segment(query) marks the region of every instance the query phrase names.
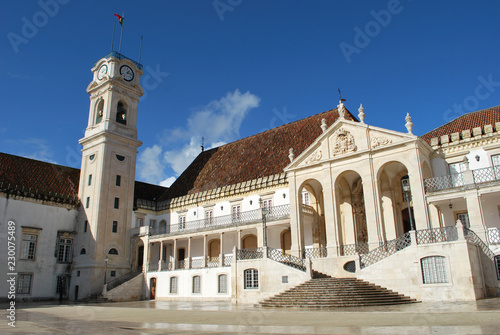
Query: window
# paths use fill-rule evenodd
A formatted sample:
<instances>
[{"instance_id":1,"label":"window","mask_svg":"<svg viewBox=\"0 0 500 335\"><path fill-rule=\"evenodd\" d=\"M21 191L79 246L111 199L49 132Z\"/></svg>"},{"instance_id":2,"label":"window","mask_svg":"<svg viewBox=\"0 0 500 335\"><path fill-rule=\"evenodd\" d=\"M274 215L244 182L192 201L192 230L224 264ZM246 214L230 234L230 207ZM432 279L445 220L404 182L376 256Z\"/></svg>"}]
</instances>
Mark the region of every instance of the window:
<instances>
[{"instance_id":1,"label":"window","mask_svg":"<svg viewBox=\"0 0 500 335\"><path fill-rule=\"evenodd\" d=\"M119 199L120 198L116 197L114 199L114 207L115 209L119 209Z\"/></svg>"},{"instance_id":2,"label":"window","mask_svg":"<svg viewBox=\"0 0 500 335\"><path fill-rule=\"evenodd\" d=\"M117 108L116 121L121 124L126 125L126 106L120 101L119 103L118 101Z\"/></svg>"},{"instance_id":3,"label":"window","mask_svg":"<svg viewBox=\"0 0 500 335\"><path fill-rule=\"evenodd\" d=\"M258 270L256 269L248 269L244 271L244 288L247 289L256 289L259 287L258 284Z\"/></svg>"},{"instance_id":4,"label":"window","mask_svg":"<svg viewBox=\"0 0 500 335\"><path fill-rule=\"evenodd\" d=\"M35 260L36 254L36 250L37 240L38 236L34 234L27 234L23 233L22 238L21 252L20 259L27 260Z\"/></svg>"},{"instance_id":5,"label":"window","mask_svg":"<svg viewBox=\"0 0 500 335\"><path fill-rule=\"evenodd\" d=\"M113 255L118 255L118 252L115 248L111 248L108 253L108 254Z\"/></svg>"},{"instance_id":6,"label":"window","mask_svg":"<svg viewBox=\"0 0 500 335\"><path fill-rule=\"evenodd\" d=\"M491 157L492 158L492 162L493 166L500 166L500 155L496 155Z\"/></svg>"},{"instance_id":7,"label":"window","mask_svg":"<svg viewBox=\"0 0 500 335\"><path fill-rule=\"evenodd\" d=\"M267 211L267 215L273 214L272 213L272 199L265 199L267 200L263 200L262 205L263 205L263 209L266 209Z\"/></svg>"},{"instance_id":8,"label":"window","mask_svg":"<svg viewBox=\"0 0 500 335\"><path fill-rule=\"evenodd\" d=\"M494 260L495 262L497 275L497 279L499 279L500 281L500 255L496 255L498 256L495 256Z\"/></svg>"},{"instance_id":9,"label":"window","mask_svg":"<svg viewBox=\"0 0 500 335\"><path fill-rule=\"evenodd\" d=\"M464 227L469 228L470 226L470 224L468 214L465 210L464 212L456 212L455 215L455 222L458 220L460 220L462 223Z\"/></svg>"},{"instance_id":10,"label":"window","mask_svg":"<svg viewBox=\"0 0 500 335\"><path fill-rule=\"evenodd\" d=\"M20 294L30 294L31 292L32 274L19 274L18 278L18 282L17 293Z\"/></svg>"},{"instance_id":11,"label":"window","mask_svg":"<svg viewBox=\"0 0 500 335\"><path fill-rule=\"evenodd\" d=\"M92 182L92 175L91 173L88 177L88 186L90 186Z\"/></svg>"},{"instance_id":12,"label":"window","mask_svg":"<svg viewBox=\"0 0 500 335\"><path fill-rule=\"evenodd\" d=\"M236 221L240 220L241 218L241 205L235 205L233 206L232 207L232 219Z\"/></svg>"},{"instance_id":13,"label":"window","mask_svg":"<svg viewBox=\"0 0 500 335\"><path fill-rule=\"evenodd\" d=\"M121 186L121 177L120 175L116 175L116 186Z\"/></svg>"},{"instance_id":14,"label":"window","mask_svg":"<svg viewBox=\"0 0 500 335\"><path fill-rule=\"evenodd\" d=\"M136 222L137 226L138 227L142 227L143 225L143 219L141 218L137 218Z\"/></svg>"},{"instance_id":15,"label":"window","mask_svg":"<svg viewBox=\"0 0 500 335\"><path fill-rule=\"evenodd\" d=\"M194 276L192 282L192 293L200 293L201 291L201 277L199 276Z\"/></svg>"},{"instance_id":16,"label":"window","mask_svg":"<svg viewBox=\"0 0 500 335\"><path fill-rule=\"evenodd\" d=\"M310 205L310 200L309 193L307 191L303 191L302 194L302 204L306 205Z\"/></svg>"},{"instance_id":17,"label":"window","mask_svg":"<svg viewBox=\"0 0 500 335\"><path fill-rule=\"evenodd\" d=\"M86 200L86 208L89 208L90 202L90 197L87 197Z\"/></svg>"},{"instance_id":18,"label":"window","mask_svg":"<svg viewBox=\"0 0 500 335\"><path fill-rule=\"evenodd\" d=\"M78 277L80 277L81 273L80 269L79 271L78 269L76 275Z\"/></svg>"},{"instance_id":19,"label":"window","mask_svg":"<svg viewBox=\"0 0 500 335\"><path fill-rule=\"evenodd\" d=\"M113 221L112 224L112 231L113 233L117 233L118 223L118 221Z\"/></svg>"},{"instance_id":20,"label":"window","mask_svg":"<svg viewBox=\"0 0 500 335\"><path fill-rule=\"evenodd\" d=\"M151 219L149 222L150 222L149 224L151 228L155 228L156 226L156 220Z\"/></svg>"},{"instance_id":21,"label":"window","mask_svg":"<svg viewBox=\"0 0 500 335\"><path fill-rule=\"evenodd\" d=\"M84 222L84 227L83 231L86 232L87 232L88 226L88 222L86 219Z\"/></svg>"},{"instance_id":22,"label":"window","mask_svg":"<svg viewBox=\"0 0 500 335\"><path fill-rule=\"evenodd\" d=\"M171 277L170 280L170 293L177 293L177 277Z\"/></svg>"},{"instance_id":23,"label":"window","mask_svg":"<svg viewBox=\"0 0 500 335\"><path fill-rule=\"evenodd\" d=\"M218 293L227 293L227 275L223 274L222 274L218 276Z\"/></svg>"},{"instance_id":24,"label":"window","mask_svg":"<svg viewBox=\"0 0 500 335\"><path fill-rule=\"evenodd\" d=\"M61 294L66 295L67 291L68 280L67 276L58 276L57 279L56 289L56 293L58 294L63 293Z\"/></svg>"},{"instance_id":25,"label":"window","mask_svg":"<svg viewBox=\"0 0 500 335\"><path fill-rule=\"evenodd\" d=\"M212 225L214 221L213 214L213 210L209 210L205 211L205 225L211 226Z\"/></svg>"},{"instance_id":26,"label":"window","mask_svg":"<svg viewBox=\"0 0 500 335\"><path fill-rule=\"evenodd\" d=\"M446 266L446 261L445 257L441 256L432 256L426 257L421 259L422 274L423 278L423 283L425 284L448 283L448 276Z\"/></svg>"},{"instance_id":27,"label":"window","mask_svg":"<svg viewBox=\"0 0 500 335\"><path fill-rule=\"evenodd\" d=\"M60 263L67 263L71 262L71 251L73 239L69 238L60 238L59 241L58 250L57 261Z\"/></svg>"},{"instance_id":28,"label":"window","mask_svg":"<svg viewBox=\"0 0 500 335\"><path fill-rule=\"evenodd\" d=\"M104 100L102 99L100 99L96 107L96 115L95 124L97 124L101 122L103 117L103 112Z\"/></svg>"},{"instance_id":29,"label":"window","mask_svg":"<svg viewBox=\"0 0 500 335\"><path fill-rule=\"evenodd\" d=\"M179 219L179 229L185 229L186 221L186 216L180 216Z\"/></svg>"},{"instance_id":30,"label":"window","mask_svg":"<svg viewBox=\"0 0 500 335\"><path fill-rule=\"evenodd\" d=\"M466 166L464 162L461 162L457 163L449 164L450 174L453 186L463 186L464 184L463 173L466 169Z\"/></svg>"},{"instance_id":31,"label":"window","mask_svg":"<svg viewBox=\"0 0 500 335\"><path fill-rule=\"evenodd\" d=\"M110 272L110 276L112 277L116 277L116 271L115 270L111 270Z\"/></svg>"},{"instance_id":32,"label":"window","mask_svg":"<svg viewBox=\"0 0 500 335\"><path fill-rule=\"evenodd\" d=\"M84 248L82 248L80 252L80 255L82 255L86 254L86 249Z\"/></svg>"}]
</instances>

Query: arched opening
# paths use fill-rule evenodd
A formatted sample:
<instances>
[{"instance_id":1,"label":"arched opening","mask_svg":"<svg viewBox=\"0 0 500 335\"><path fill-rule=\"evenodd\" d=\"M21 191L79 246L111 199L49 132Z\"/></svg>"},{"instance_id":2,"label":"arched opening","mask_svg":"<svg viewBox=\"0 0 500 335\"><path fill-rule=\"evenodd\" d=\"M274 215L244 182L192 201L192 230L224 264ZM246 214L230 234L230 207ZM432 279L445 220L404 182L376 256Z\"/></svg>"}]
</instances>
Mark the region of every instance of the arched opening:
<instances>
[{"instance_id":1,"label":"arched opening","mask_svg":"<svg viewBox=\"0 0 500 335\"><path fill-rule=\"evenodd\" d=\"M281 233L280 239L281 241L281 246L282 252L287 254L291 254L291 231L289 228L284 230Z\"/></svg>"},{"instance_id":2,"label":"arched opening","mask_svg":"<svg viewBox=\"0 0 500 335\"><path fill-rule=\"evenodd\" d=\"M120 101L119 101L117 105L116 122L126 125L126 117L127 109L126 104Z\"/></svg>"},{"instance_id":3,"label":"arched opening","mask_svg":"<svg viewBox=\"0 0 500 335\"><path fill-rule=\"evenodd\" d=\"M215 262L219 260L220 248L220 239L212 239L209 243L209 248L208 252L209 262Z\"/></svg>"},{"instance_id":4,"label":"arched opening","mask_svg":"<svg viewBox=\"0 0 500 335\"><path fill-rule=\"evenodd\" d=\"M118 255L118 253L117 249L113 248L111 248L108 253L110 255Z\"/></svg>"},{"instance_id":5,"label":"arched opening","mask_svg":"<svg viewBox=\"0 0 500 335\"><path fill-rule=\"evenodd\" d=\"M256 235L252 234L248 234L243 237L241 243L242 249L258 248L257 247L257 239Z\"/></svg>"},{"instance_id":6,"label":"arched opening","mask_svg":"<svg viewBox=\"0 0 500 335\"><path fill-rule=\"evenodd\" d=\"M324 210L323 188L320 182L314 179L310 179L305 181L298 190L297 196L301 207L301 214L299 218L299 249L304 251L310 249L316 249L326 247L327 243Z\"/></svg>"},{"instance_id":7,"label":"arched opening","mask_svg":"<svg viewBox=\"0 0 500 335\"><path fill-rule=\"evenodd\" d=\"M150 298L151 300L155 300L156 296L156 279L157 278L154 277L150 278Z\"/></svg>"},{"instance_id":8,"label":"arched opening","mask_svg":"<svg viewBox=\"0 0 500 335\"><path fill-rule=\"evenodd\" d=\"M86 253L86 249L84 248L83 247L80 251L80 255L85 255Z\"/></svg>"},{"instance_id":9,"label":"arched opening","mask_svg":"<svg viewBox=\"0 0 500 335\"><path fill-rule=\"evenodd\" d=\"M95 113L95 123L96 125L100 123L101 122L103 118L104 100L102 99L100 99L97 104L96 106Z\"/></svg>"}]
</instances>

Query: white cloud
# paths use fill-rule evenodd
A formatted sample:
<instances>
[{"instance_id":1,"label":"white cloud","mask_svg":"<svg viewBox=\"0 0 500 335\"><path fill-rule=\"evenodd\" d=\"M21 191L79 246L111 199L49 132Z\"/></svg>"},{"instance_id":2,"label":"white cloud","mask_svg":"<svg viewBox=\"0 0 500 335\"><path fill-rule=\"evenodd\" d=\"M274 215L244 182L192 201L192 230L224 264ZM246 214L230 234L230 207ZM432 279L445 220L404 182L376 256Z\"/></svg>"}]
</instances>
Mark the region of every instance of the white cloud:
<instances>
[{"instance_id":1,"label":"white cloud","mask_svg":"<svg viewBox=\"0 0 500 335\"><path fill-rule=\"evenodd\" d=\"M11 141L17 145L21 145L24 147L30 147L34 148L29 151L31 152L23 152L18 155L21 156L50 163L57 164L57 162L52 159L53 155L53 151L47 143L45 139L32 138L30 139L26 139L18 141Z\"/></svg>"},{"instance_id":2,"label":"white cloud","mask_svg":"<svg viewBox=\"0 0 500 335\"><path fill-rule=\"evenodd\" d=\"M160 182L160 186L169 187L175 182L176 178L177 177L168 177L168 178Z\"/></svg>"},{"instance_id":3,"label":"white cloud","mask_svg":"<svg viewBox=\"0 0 500 335\"><path fill-rule=\"evenodd\" d=\"M139 179L149 183L156 183L163 178L163 173L165 166L161 161L162 148L158 145L154 145L153 147L146 148L138 157L137 168L139 176Z\"/></svg>"},{"instance_id":4,"label":"white cloud","mask_svg":"<svg viewBox=\"0 0 500 335\"><path fill-rule=\"evenodd\" d=\"M186 168L201 152L201 141L204 136L207 150L237 139L243 119L251 109L259 106L260 98L249 92L242 93L237 89L233 92L229 92L220 99L211 101L207 105L197 109L188 117L186 127L163 130L162 146L157 145L145 149L138 159L138 169L140 178L151 183L160 183L164 186L176 180L174 176L167 176L172 173L164 172L168 166L176 176L180 175ZM162 147L167 146L172 146L175 141L178 148L167 148L162 152Z\"/></svg>"}]
</instances>

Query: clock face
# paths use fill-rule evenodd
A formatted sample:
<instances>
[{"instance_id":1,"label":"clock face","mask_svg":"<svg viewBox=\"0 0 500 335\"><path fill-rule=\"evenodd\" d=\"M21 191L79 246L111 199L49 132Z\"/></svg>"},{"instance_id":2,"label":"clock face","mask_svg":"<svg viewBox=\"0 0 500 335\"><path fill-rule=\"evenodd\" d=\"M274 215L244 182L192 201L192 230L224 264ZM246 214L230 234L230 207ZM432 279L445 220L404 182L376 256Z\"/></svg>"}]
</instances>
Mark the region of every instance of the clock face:
<instances>
[{"instance_id":1,"label":"clock face","mask_svg":"<svg viewBox=\"0 0 500 335\"><path fill-rule=\"evenodd\" d=\"M108 69L107 64L106 66L105 64L101 66L98 71L97 77L100 81L101 80L103 79L105 74L106 74Z\"/></svg>"},{"instance_id":2,"label":"clock face","mask_svg":"<svg viewBox=\"0 0 500 335\"><path fill-rule=\"evenodd\" d=\"M129 66L125 65L124 65L120 67L120 73L125 81L132 81L134 77L134 74L132 70Z\"/></svg>"}]
</instances>

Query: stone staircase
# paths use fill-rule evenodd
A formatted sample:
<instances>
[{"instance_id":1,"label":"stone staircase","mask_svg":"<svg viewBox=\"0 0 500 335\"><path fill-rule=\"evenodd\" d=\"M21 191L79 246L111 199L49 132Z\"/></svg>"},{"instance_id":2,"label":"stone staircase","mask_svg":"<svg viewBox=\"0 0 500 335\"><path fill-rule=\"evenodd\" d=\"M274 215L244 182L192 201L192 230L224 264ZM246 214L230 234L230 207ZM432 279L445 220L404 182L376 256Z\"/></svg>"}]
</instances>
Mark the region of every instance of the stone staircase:
<instances>
[{"instance_id":1,"label":"stone staircase","mask_svg":"<svg viewBox=\"0 0 500 335\"><path fill-rule=\"evenodd\" d=\"M362 280L354 278L334 278L319 272L313 271L313 278L306 282L277 295L268 299L259 302L258 306L265 307L281 307L322 308L353 307L404 304L417 302L417 301L398 293Z\"/></svg>"}]
</instances>

